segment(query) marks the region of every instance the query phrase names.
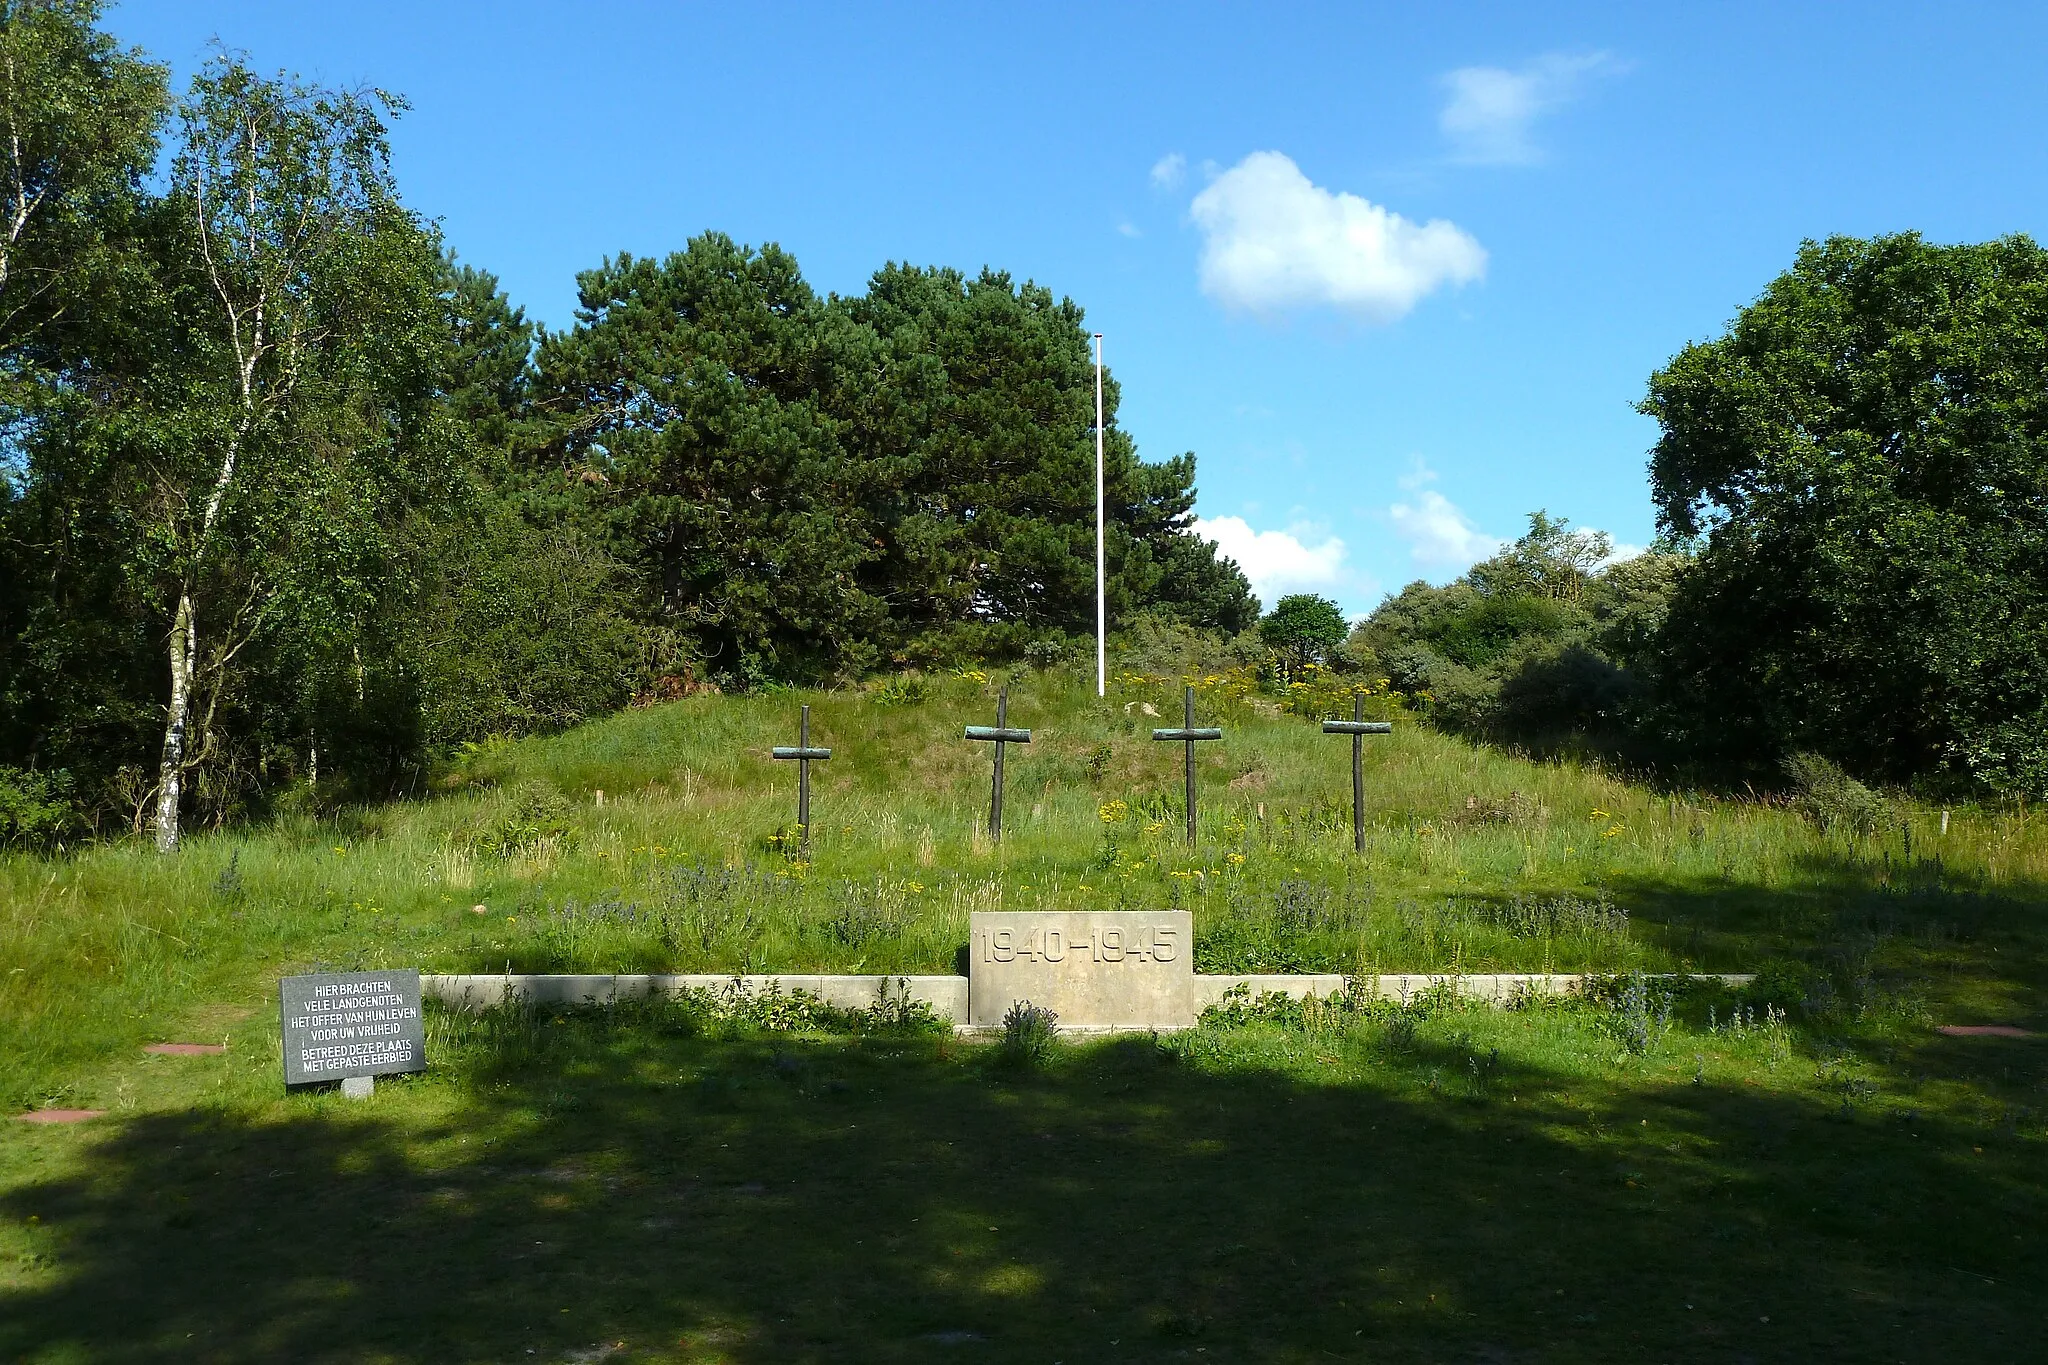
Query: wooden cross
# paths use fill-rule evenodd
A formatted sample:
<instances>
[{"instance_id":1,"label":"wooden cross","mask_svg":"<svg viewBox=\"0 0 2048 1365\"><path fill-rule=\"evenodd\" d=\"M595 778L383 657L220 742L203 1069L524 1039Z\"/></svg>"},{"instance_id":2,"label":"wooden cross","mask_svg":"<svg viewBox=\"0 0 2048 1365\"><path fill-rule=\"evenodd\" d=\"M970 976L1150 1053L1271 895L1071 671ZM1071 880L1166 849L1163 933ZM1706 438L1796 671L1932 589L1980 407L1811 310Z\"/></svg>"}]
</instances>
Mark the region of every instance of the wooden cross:
<instances>
[{"instance_id":1,"label":"wooden cross","mask_svg":"<svg viewBox=\"0 0 2048 1365\"><path fill-rule=\"evenodd\" d=\"M969 740L992 741L994 748L992 795L989 820L991 842L999 843L1001 835L1001 816L1004 785L1004 750L1007 743L1030 743L1031 731L1025 728L1006 728L1007 688L999 692L997 721L995 727L965 726L965 738Z\"/></svg>"},{"instance_id":2,"label":"wooden cross","mask_svg":"<svg viewBox=\"0 0 2048 1365\"><path fill-rule=\"evenodd\" d=\"M1223 737L1221 728L1195 728L1194 723L1194 688L1188 685L1184 690L1184 726L1177 728L1154 728L1152 738L1156 741L1180 741L1185 743L1185 798L1187 843L1192 848L1196 843L1196 788L1195 745L1196 741L1219 740Z\"/></svg>"},{"instance_id":3,"label":"wooden cross","mask_svg":"<svg viewBox=\"0 0 2048 1365\"><path fill-rule=\"evenodd\" d=\"M812 748L809 741L810 706L806 704L801 707L799 743L796 747L775 746L771 751L772 758L779 760L797 760L799 767L799 820L800 856L808 859L810 831L809 810L809 767L813 760L829 760L832 756L831 748Z\"/></svg>"},{"instance_id":4,"label":"wooden cross","mask_svg":"<svg viewBox=\"0 0 2048 1365\"><path fill-rule=\"evenodd\" d=\"M1366 734L1391 734L1391 724L1387 722L1371 722L1364 720L1364 692L1354 693L1354 717L1351 721L1325 720L1321 726L1323 733L1348 734L1352 739L1352 778L1354 802L1354 846L1357 853L1364 853L1362 740Z\"/></svg>"}]
</instances>

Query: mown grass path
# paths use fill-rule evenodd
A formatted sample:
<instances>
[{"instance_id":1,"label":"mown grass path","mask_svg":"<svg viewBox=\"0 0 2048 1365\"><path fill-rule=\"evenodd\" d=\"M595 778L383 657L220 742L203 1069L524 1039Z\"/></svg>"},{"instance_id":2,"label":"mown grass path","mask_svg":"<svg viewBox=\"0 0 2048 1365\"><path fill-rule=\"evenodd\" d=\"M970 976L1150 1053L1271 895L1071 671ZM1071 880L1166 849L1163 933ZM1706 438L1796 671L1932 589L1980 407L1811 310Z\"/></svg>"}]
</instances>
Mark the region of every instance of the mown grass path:
<instances>
[{"instance_id":1,"label":"mown grass path","mask_svg":"<svg viewBox=\"0 0 2048 1365\"><path fill-rule=\"evenodd\" d=\"M2043 1134L1893 1083L1925 1068L2042 1069L2041 1047L1938 1043L1845 1089L1803 1049L1679 1033L1642 1061L1620 1063L1587 1016L1444 1013L1395 1038L1371 1026L1318 1036L1262 1024L1064 1050L1046 1070L1002 1070L991 1049L926 1038L692 1034L649 1014L444 1024L437 1071L352 1105L334 1096L276 1097L267 1058L209 1059L175 1072L146 1106L105 1127L1 1138L9 1248L39 1268L6 1281L0 1356L28 1360L734 1361L943 1360L2022 1360L2036 1358L2045 1295Z\"/></svg>"}]
</instances>

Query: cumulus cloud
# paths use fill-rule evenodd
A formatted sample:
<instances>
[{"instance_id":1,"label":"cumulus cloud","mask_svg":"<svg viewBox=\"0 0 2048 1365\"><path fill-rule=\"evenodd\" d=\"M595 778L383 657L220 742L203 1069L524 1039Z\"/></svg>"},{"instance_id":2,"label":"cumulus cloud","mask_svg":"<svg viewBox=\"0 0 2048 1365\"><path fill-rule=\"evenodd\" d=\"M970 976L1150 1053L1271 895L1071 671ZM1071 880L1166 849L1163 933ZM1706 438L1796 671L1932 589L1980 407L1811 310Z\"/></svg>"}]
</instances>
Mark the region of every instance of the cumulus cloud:
<instances>
[{"instance_id":1,"label":"cumulus cloud","mask_svg":"<svg viewBox=\"0 0 2048 1365\"><path fill-rule=\"evenodd\" d=\"M1409 500L1392 505L1387 513L1398 537L1407 542L1412 560L1419 566L1437 569L1462 569L1492 555L1508 543L1505 539L1480 531L1458 507L1438 491L1422 486L1431 476L1423 474L1402 481L1413 490Z\"/></svg>"},{"instance_id":2,"label":"cumulus cloud","mask_svg":"<svg viewBox=\"0 0 2048 1365\"><path fill-rule=\"evenodd\" d=\"M1240 517L1197 518L1192 527L1195 533L1215 543L1222 554L1237 562L1263 604L1269 608L1278 597L1290 592L1329 590L1344 584L1348 578L1346 567L1347 547L1341 538L1326 535L1316 544L1307 543L1314 531L1299 525L1285 531L1258 531Z\"/></svg>"},{"instance_id":3,"label":"cumulus cloud","mask_svg":"<svg viewBox=\"0 0 2048 1365\"><path fill-rule=\"evenodd\" d=\"M1543 154L1533 135L1534 124L1543 115L1572 100L1589 76L1613 70L1618 66L1606 52L1572 55L1549 53L1516 70L1494 67L1465 67L1450 72L1442 79L1449 97L1439 117L1440 129L1451 142L1456 159L1471 164L1516 165L1539 162Z\"/></svg>"},{"instance_id":4,"label":"cumulus cloud","mask_svg":"<svg viewBox=\"0 0 2048 1365\"><path fill-rule=\"evenodd\" d=\"M1299 307L1332 307L1371 322L1391 322L1406 314L1424 296L1445 285L1460 285L1482 278L1488 255L1476 240L1452 223L1439 219L1420 224L1353 194L1329 191L1312 183L1290 158L1275 150L1254 153L1216 177L1193 201L1190 215L1205 239L1200 262L1201 288L1227 307L1263 315Z\"/></svg>"},{"instance_id":5,"label":"cumulus cloud","mask_svg":"<svg viewBox=\"0 0 2048 1365\"><path fill-rule=\"evenodd\" d=\"M1177 187L1184 177L1187 163L1182 153L1174 152L1164 156L1154 164L1150 171L1150 179L1155 188L1170 189Z\"/></svg>"}]
</instances>

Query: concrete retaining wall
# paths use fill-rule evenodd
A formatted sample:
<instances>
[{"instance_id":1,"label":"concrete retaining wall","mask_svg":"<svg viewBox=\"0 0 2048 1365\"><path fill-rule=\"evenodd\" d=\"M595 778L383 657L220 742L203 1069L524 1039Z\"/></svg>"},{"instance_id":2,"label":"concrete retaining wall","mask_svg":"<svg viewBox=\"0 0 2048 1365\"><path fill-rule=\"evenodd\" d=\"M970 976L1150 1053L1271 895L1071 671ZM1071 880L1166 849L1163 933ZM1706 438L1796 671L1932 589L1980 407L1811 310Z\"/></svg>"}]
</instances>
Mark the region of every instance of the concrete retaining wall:
<instances>
[{"instance_id":1,"label":"concrete retaining wall","mask_svg":"<svg viewBox=\"0 0 2048 1365\"><path fill-rule=\"evenodd\" d=\"M554 974L422 975L422 994L457 1008L483 1009L514 999L540 1005L580 1005L675 994L688 990L722 990L736 983L757 996L778 985L783 992L803 991L835 1007L861 1009L899 991L930 1006L936 1015L961 1023L971 1018L967 976L632 974L558 975ZM1547 995L1574 993L1584 987L1585 974L1503 974L1463 975L1397 974L1370 978L1378 997L1405 1001L1441 983L1452 983L1461 995L1502 1005L1521 992ZM1198 975L1194 977L1194 1013L1220 1002L1232 987L1246 986L1253 998L1265 993L1325 997L1343 993L1348 978L1340 974L1307 975ZM1738 988L1754 979L1749 974L1722 974L1708 977ZM1093 1032L1099 1029L1079 1027L1062 1031Z\"/></svg>"},{"instance_id":2,"label":"concrete retaining wall","mask_svg":"<svg viewBox=\"0 0 2048 1365\"><path fill-rule=\"evenodd\" d=\"M783 993L802 991L838 1008L863 1009L887 995L906 994L912 1000L927 1003L937 1014L960 1021L968 1017L968 980L965 976L636 974L598 975L518 974L421 976L422 994L459 1008L482 1009L513 999L541 1005L605 1004L616 1000L678 994L692 990L722 990L737 984L756 996L778 985Z\"/></svg>"}]
</instances>

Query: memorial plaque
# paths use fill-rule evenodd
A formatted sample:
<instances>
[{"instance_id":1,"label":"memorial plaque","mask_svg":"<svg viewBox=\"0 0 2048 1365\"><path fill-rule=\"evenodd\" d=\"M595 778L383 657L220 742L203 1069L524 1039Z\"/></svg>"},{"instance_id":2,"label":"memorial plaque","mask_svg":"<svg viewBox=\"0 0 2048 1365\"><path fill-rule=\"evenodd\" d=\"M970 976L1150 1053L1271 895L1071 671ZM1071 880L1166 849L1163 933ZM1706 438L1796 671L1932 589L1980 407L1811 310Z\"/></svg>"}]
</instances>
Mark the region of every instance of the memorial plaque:
<instances>
[{"instance_id":1,"label":"memorial plaque","mask_svg":"<svg viewBox=\"0 0 2048 1365\"><path fill-rule=\"evenodd\" d=\"M1195 1023L1192 915L1186 911L1142 911L1138 912L993 912L972 914L969 959L969 1013L975 1026L999 1025L1012 1004L1024 1000L1056 1012L1060 1028L1184 1028Z\"/></svg>"},{"instance_id":2,"label":"memorial plaque","mask_svg":"<svg viewBox=\"0 0 2048 1365\"><path fill-rule=\"evenodd\" d=\"M281 979L280 992L285 1084L289 1085L424 1070L424 1036L419 972L411 969L295 976Z\"/></svg>"}]
</instances>

